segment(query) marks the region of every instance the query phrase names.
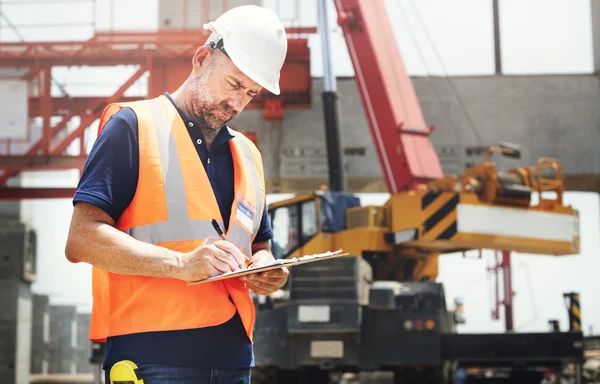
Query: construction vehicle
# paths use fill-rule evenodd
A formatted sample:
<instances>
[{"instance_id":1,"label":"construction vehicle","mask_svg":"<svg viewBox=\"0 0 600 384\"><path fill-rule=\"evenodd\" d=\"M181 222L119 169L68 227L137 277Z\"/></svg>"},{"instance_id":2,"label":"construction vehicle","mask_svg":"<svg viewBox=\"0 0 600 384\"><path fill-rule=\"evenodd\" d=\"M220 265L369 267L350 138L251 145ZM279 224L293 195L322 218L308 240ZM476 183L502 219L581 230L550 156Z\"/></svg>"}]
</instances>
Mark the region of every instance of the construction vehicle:
<instances>
[{"instance_id":1,"label":"construction vehicle","mask_svg":"<svg viewBox=\"0 0 600 384\"><path fill-rule=\"evenodd\" d=\"M358 87L390 196L382 206L361 206L359 198L344 191L335 91L327 87L324 99L331 190L305 194L271 204L269 213L275 236L272 242L273 253L279 258L297 257L341 248L352 256L291 268L288 282L282 290L268 297L256 297L257 317L255 332L256 368L252 376L255 383L329 383L329 371L391 370L395 372L395 383L451 383L458 367L505 365L513 369L513 382L525 382L527 368L533 363L557 368L569 360L580 364L583 359L583 339L581 331L516 334L456 334L456 316L447 308L443 285L435 282L438 274L438 259L441 254L487 249L559 256L579 253L578 212L563 202L563 170L559 159L542 158L535 165L499 172L491 158L492 154L520 157L520 148L507 143L490 147L480 164L468 168L459 176L444 176L410 79L404 68L383 1L377 0L335 0L339 23L342 28L354 68ZM532 194L538 193L538 202L532 205Z\"/></svg>"}]
</instances>

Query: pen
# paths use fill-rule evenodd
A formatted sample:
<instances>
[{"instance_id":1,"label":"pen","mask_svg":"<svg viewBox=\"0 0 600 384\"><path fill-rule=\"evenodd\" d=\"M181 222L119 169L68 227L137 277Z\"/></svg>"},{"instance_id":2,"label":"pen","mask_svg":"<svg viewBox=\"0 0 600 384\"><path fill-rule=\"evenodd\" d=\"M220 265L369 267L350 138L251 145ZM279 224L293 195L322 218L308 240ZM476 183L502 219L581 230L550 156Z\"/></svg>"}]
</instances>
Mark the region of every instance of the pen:
<instances>
[{"instance_id":1,"label":"pen","mask_svg":"<svg viewBox=\"0 0 600 384\"><path fill-rule=\"evenodd\" d=\"M226 238L218 223L215 219L212 219L212 224L216 231L219 235L222 240L226 240Z\"/></svg>"},{"instance_id":2,"label":"pen","mask_svg":"<svg viewBox=\"0 0 600 384\"><path fill-rule=\"evenodd\" d=\"M226 241L226 238L218 223L215 219L212 219L211 223L214 228L219 235L221 239ZM240 269L244 268L242 267L244 266L240 265ZM252 262L249 263L252 264Z\"/></svg>"}]
</instances>

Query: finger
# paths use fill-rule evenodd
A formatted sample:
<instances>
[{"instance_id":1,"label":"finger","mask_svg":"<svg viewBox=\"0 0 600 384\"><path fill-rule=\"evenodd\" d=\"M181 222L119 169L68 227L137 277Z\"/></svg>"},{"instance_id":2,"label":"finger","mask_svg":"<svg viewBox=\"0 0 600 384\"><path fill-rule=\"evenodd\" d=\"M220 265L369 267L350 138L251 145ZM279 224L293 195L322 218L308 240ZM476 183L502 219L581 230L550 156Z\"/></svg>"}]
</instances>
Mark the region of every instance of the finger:
<instances>
[{"instance_id":1,"label":"finger","mask_svg":"<svg viewBox=\"0 0 600 384\"><path fill-rule=\"evenodd\" d=\"M283 267L284 268L280 268L267 271L257 274L266 278L279 278L282 276L286 276L286 278L289 274L289 270L287 268Z\"/></svg>"},{"instance_id":2,"label":"finger","mask_svg":"<svg viewBox=\"0 0 600 384\"><path fill-rule=\"evenodd\" d=\"M284 284L286 280L286 276L274 277L261 277L257 275L250 275L254 277L247 280L243 280L249 285L250 285L271 291L278 289Z\"/></svg>"},{"instance_id":3,"label":"finger","mask_svg":"<svg viewBox=\"0 0 600 384\"><path fill-rule=\"evenodd\" d=\"M214 245L220 249L234 256L236 260L239 265L244 265L247 259L247 258L236 246L231 243L227 241L220 240L220 241L215 242Z\"/></svg>"},{"instance_id":4,"label":"finger","mask_svg":"<svg viewBox=\"0 0 600 384\"><path fill-rule=\"evenodd\" d=\"M220 260L213 256L208 256L207 259L216 272L225 273L230 272L231 268L229 264ZM211 277L215 275L211 273ZM220 273L215 273L218 274Z\"/></svg>"},{"instance_id":5,"label":"finger","mask_svg":"<svg viewBox=\"0 0 600 384\"><path fill-rule=\"evenodd\" d=\"M215 246L209 246L210 253L217 259L229 265L230 266L232 271L234 271L240 269L240 265L237 261L234 256L225 251L222 250Z\"/></svg>"},{"instance_id":6,"label":"finger","mask_svg":"<svg viewBox=\"0 0 600 384\"><path fill-rule=\"evenodd\" d=\"M220 241L220 239L211 238L207 238L199 247L206 246L213 244L218 241Z\"/></svg>"},{"instance_id":7,"label":"finger","mask_svg":"<svg viewBox=\"0 0 600 384\"><path fill-rule=\"evenodd\" d=\"M278 284L281 286L285 282L289 275L289 269L285 267L276 269L242 276L240 278L243 282L256 281L260 281L268 283Z\"/></svg>"},{"instance_id":8,"label":"finger","mask_svg":"<svg viewBox=\"0 0 600 384\"><path fill-rule=\"evenodd\" d=\"M282 274L276 275L267 275L255 274L253 278L249 280L254 282L254 281L263 283L268 284L277 284L283 282L287 279L287 275Z\"/></svg>"},{"instance_id":9,"label":"finger","mask_svg":"<svg viewBox=\"0 0 600 384\"><path fill-rule=\"evenodd\" d=\"M272 293L271 291L266 290L258 288L249 288L257 294L260 295L268 295Z\"/></svg>"},{"instance_id":10,"label":"finger","mask_svg":"<svg viewBox=\"0 0 600 384\"><path fill-rule=\"evenodd\" d=\"M263 272L256 274L253 275L255 279L265 282L277 282L284 281L288 278L289 272L286 271L288 270L277 269L279 270L275 270Z\"/></svg>"},{"instance_id":11,"label":"finger","mask_svg":"<svg viewBox=\"0 0 600 384\"><path fill-rule=\"evenodd\" d=\"M252 282L247 283L248 287L254 291L255 293L263 295L269 294L277 290L278 286L256 281L252 281Z\"/></svg>"}]
</instances>

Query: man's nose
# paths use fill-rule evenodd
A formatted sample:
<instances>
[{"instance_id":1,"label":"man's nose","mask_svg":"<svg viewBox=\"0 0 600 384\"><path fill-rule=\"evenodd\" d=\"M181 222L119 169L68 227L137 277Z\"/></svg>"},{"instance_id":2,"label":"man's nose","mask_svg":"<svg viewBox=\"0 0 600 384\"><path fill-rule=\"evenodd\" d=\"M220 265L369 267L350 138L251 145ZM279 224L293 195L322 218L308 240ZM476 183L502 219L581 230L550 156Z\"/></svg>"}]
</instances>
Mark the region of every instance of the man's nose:
<instances>
[{"instance_id":1,"label":"man's nose","mask_svg":"<svg viewBox=\"0 0 600 384\"><path fill-rule=\"evenodd\" d=\"M240 97L234 97L230 99L227 104L229 108L230 112L232 112L239 113L243 106Z\"/></svg>"},{"instance_id":2,"label":"man's nose","mask_svg":"<svg viewBox=\"0 0 600 384\"><path fill-rule=\"evenodd\" d=\"M235 111L235 112L239 114L251 99L247 94L243 93L244 94L237 94L231 97L228 103L231 109Z\"/></svg>"}]
</instances>

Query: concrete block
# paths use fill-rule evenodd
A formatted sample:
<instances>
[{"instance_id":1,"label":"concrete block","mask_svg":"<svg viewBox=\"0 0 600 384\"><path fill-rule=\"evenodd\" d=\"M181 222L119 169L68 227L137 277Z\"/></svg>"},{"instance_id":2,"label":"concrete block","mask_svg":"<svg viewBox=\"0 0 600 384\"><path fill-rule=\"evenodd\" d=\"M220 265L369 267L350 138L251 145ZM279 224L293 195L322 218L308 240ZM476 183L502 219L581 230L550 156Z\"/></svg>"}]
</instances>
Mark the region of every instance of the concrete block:
<instances>
[{"instance_id":1,"label":"concrete block","mask_svg":"<svg viewBox=\"0 0 600 384\"><path fill-rule=\"evenodd\" d=\"M67 373L72 374L76 372L75 363L75 346L74 344L76 336L76 310L75 306L63 305L65 306L50 306L50 324L49 361L49 373Z\"/></svg>"},{"instance_id":2,"label":"concrete block","mask_svg":"<svg viewBox=\"0 0 600 384\"><path fill-rule=\"evenodd\" d=\"M17 288L10 291L15 293L12 302L16 303L11 310L15 318L0 320L0 375L2 383L29 384L31 349L31 297L30 288L28 284L21 282L12 282Z\"/></svg>"},{"instance_id":3,"label":"concrete block","mask_svg":"<svg viewBox=\"0 0 600 384\"><path fill-rule=\"evenodd\" d=\"M2 246L0 249L0 279L20 279L31 283L35 277L36 243L36 233L24 224L16 220L2 220L2 226L0 226L0 243Z\"/></svg>"},{"instance_id":4,"label":"concrete block","mask_svg":"<svg viewBox=\"0 0 600 384\"><path fill-rule=\"evenodd\" d=\"M92 351L91 341L89 339L89 331L91 316L89 313L77 313L77 332L76 355L76 373L93 373L93 366L89 363Z\"/></svg>"},{"instance_id":5,"label":"concrete block","mask_svg":"<svg viewBox=\"0 0 600 384\"><path fill-rule=\"evenodd\" d=\"M45 295L33 295L33 302L32 326L31 349L31 373L40 374L44 374L48 373L49 346L50 324L50 312L49 297Z\"/></svg>"},{"instance_id":6,"label":"concrete block","mask_svg":"<svg viewBox=\"0 0 600 384\"><path fill-rule=\"evenodd\" d=\"M16 323L15 321L0 321L0 340L3 340L0 344L0 376L5 383L15 383L16 375L15 365L17 336Z\"/></svg>"},{"instance_id":7,"label":"concrete block","mask_svg":"<svg viewBox=\"0 0 600 384\"><path fill-rule=\"evenodd\" d=\"M17 306L18 288L18 284L14 280L10 279L0 279L0 305L2 309L0 312L0 321L8 321L15 322L17 315Z\"/></svg>"},{"instance_id":8,"label":"concrete block","mask_svg":"<svg viewBox=\"0 0 600 384\"><path fill-rule=\"evenodd\" d=\"M591 15L592 19L593 43L594 70L595 73L600 73L600 1L596 0L591 0Z\"/></svg>"},{"instance_id":9,"label":"concrete block","mask_svg":"<svg viewBox=\"0 0 600 384\"><path fill-rule=\"evenodd\" d=\"M16 331L17 337L16 341L15 366L16 383L29 384L31 360L31 344L32 322L32 295L30 285L25 282L19 282L18 297Z\"/></svg>"}]
</instances>

